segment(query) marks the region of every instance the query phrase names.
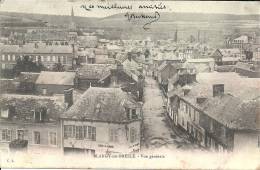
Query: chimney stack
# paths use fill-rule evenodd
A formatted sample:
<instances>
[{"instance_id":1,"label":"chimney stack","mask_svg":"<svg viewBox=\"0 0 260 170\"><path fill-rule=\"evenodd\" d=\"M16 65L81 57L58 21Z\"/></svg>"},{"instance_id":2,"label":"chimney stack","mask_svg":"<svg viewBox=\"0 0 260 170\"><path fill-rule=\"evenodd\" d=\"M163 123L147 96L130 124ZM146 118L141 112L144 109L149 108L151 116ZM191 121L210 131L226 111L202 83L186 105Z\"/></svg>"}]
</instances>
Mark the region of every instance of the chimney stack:
<instances>
[{"instance_id":1,"label":"chimney stack","mask_svg":"<svg viewBox=\"0 0 260 170\"><path fill-rule=\"evenodd\" d=\"M224 95L224 84L214 84L213 87L213 97L220 96Z\"/></svg>"},{"instance_id":2,"label":"chimney stack","mask_svg":"<svg viewBox=\"0 0 260 170\"><path fill-rule=\"evenodd\" d=\"M67 108L71 107L73 104L73 88L66 90L64 90L64 101L67 105Z\"/></svg>"}]
</instances>

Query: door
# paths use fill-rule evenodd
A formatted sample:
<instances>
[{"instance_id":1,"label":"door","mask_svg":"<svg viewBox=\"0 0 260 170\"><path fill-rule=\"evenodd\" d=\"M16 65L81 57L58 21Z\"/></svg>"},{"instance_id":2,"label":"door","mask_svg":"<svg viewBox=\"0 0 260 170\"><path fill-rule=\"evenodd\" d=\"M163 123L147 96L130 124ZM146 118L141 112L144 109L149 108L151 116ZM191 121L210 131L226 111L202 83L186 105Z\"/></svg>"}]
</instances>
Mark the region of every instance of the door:
<instances>
[{"instance_id":1,"label":"door","mask_svg":"<svg viewBox=\"0 0 260 170\"><path fill-rule=\"evenodd\" d=\"M17 130L17 139L22 140L24 140L24 136L25 134L24 130Z\"/></svg>"}]
</instances>

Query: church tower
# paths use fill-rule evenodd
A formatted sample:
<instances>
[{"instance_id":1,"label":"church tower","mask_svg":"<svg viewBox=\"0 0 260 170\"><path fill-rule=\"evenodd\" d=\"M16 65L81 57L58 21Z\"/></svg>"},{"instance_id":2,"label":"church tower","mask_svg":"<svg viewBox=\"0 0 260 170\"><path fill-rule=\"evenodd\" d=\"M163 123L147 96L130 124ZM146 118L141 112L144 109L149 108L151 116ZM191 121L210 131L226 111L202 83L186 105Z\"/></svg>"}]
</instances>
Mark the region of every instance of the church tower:
<instances>
[{"instance_id":1,"label":"church tower","mask_svg":"<svg viewBox=\"0 0 260 170\"><path fill-rule=\"evenodd\" d=\"M70 31L76 31L77 27L76 29L76 25L74 21L75 17L74 19L74 10L72 6L71 10L70 23L69 27Z\"/></svg>"}]
</instances>

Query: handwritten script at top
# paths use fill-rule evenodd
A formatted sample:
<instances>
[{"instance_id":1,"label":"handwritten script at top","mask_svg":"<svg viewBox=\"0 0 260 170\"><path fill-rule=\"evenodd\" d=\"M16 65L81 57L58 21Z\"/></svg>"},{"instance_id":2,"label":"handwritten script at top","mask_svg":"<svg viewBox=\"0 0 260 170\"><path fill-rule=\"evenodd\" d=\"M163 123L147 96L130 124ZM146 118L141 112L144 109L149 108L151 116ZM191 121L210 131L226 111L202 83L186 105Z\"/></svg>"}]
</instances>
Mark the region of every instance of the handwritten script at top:
<instances>
[{"instance_id":1,"label":"handwritten script at top","mask_svg":"<svg viewBox=\"0 0 260 170\"><path fill-rule=\"evenodd\" d=\"M127 20L129 22L140 22L144 23L143 25L143 29L146 30L150 29L151 24L158 21L160 18L160 14L158 11L166 10L166 5L165 5L161 2L157 4L141 4L136 7L131 4L129 5L123 5L115 3L111 4L90 4L88 5L84 4L79 7L87 11L92 11L93 9L112 10L125 10L127 11L124 16ZM153 12L145 13L145 11L141 13L139 12L129 12L134 10L137 8L138 11L143 10L148 10Z\"/></svg>"}]
</instances>

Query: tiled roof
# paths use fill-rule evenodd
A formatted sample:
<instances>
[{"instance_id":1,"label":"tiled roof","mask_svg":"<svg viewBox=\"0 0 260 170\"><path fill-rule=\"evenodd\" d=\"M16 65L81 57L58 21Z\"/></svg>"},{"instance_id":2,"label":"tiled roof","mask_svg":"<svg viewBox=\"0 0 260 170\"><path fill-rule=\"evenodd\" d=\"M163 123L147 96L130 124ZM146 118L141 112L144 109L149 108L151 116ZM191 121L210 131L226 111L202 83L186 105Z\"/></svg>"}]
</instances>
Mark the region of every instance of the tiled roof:
<instances>
[{"instance_id":1,"label":"tiled roof","mask_svg":"<svg viewBox=\"0 0 260 170\"><path fill-rule=\"evenodd\" d=\"M80 78L85 79L98 79L98 80L102 78L105 75L109 73L110 73L110 69L112 66L113 65L103 64L85 64L87 65L83 65L77 72L77 76Z\"/></svg>"},{"instance_id":2,"label":"tiled roof","mask_svg":"<svg viewBox=\"0 0 260 170\"><path fill-rule=\"evenodd\" d=\"M39 76L37 80L36 79L36 84L45 84L62 85L74 85L74 80L76 73L74 72L54 72L42 71Z\"/></svg>"},{"instance_id":3,"label":"tiled roof","mask_svg":"<svg viewBox=\"0 0 260 170\"><path fill-rule=\"evenodd\" d=\"M7 94L2 94L0 100L0 107L3 108L7 108L11 106L15 109L12 121L18 122L22 121L23 122L32 122L33 120L33 113L34 109L36 111L42 107L46 108L47 110L47 116L50 122L51 121L57 121L61 113L65 110L65 106L63 103L63 99L59 97L54 96L50 97L42 96L27 95Z\"/></svg>"},{"instance_id":4,"label":"tiled roof","mask_svg":"<svg viewBox=\"0 0 260 170\"><path fill-rule=\"evenodd\" d=\"M260 113L259 110L259 98L260 94L255 92L257 92L260 90L260 79L255 79L243 78L235 74L237 73L200 73L197 77L198 83L194 83L189 85L192 87L188 94L184 96L184 94L181 87L176 90L170 92L169 95L174 95L176 94L204 112L204 113L221 123L222 123L230 128L239 129L254 129L258 128L255 121L256 115ZM224 95L220 96L213 97L213 92L212 85L215 84L224 84ZM199 104L195 101L197 97L204 97L206 98L205 102Z\"/></svg>"},{"instance_id":5,"label":"tiled roof","mask_svg":"<svg viewBox=\"0 0 260 170\"><path fill-rule=\"evenodd\" d=\"M127 119L125 110L125 106L140 107L140 104L133 100L132 96L124 92L119 88L104 88L90 87L74 105L66 112L60 117L64 118L82 120L86 119L87 120L93 120L111 122L122 122L127 121Z\"/></svg>"}]
</instances>

